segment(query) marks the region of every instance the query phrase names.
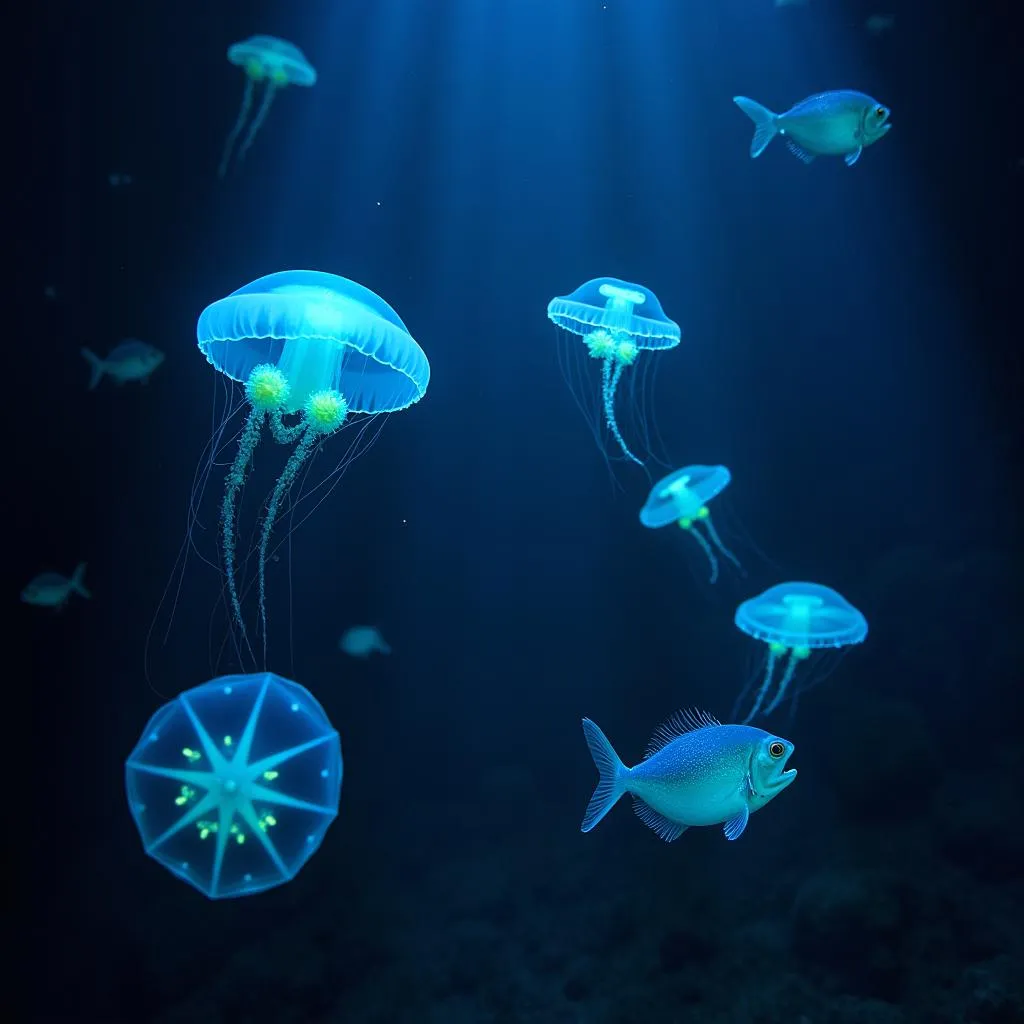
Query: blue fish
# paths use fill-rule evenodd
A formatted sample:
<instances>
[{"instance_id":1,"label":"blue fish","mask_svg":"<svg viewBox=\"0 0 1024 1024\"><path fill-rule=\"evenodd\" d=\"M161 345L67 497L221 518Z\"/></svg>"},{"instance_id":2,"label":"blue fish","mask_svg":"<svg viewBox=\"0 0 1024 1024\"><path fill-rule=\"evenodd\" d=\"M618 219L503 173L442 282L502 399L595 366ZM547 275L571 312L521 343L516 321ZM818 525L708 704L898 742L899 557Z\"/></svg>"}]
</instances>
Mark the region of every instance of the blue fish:
<instances>
[{"instance_id":1,"label":"blue fish","mask_svg":"<svg viewBox=\"0 0 1024 1024\"><path fill-rule=\"evenodd\" d=\"M119 385L132 380L146 384L151 376L164 360L164 353L154 346L134 339L126 339L112 350L105 359L98 356L88 348L82 348L81 353L91 367L91 378L88 386L90 390L95 388L105 374L111 376Z\"/></svg>"},{"instance_id":2,"label":"blue fish","mask_svg":"<svg viewBox=\"0 0 1024 1024\"><path fill-rule=\"evenodd\" d=\"M675 841L688 827L724 824L724 836L731 841L741 837L753 812L761 808L794 781L798 772L785 766L794 749L792 742L754 727L742 725L724 725L706 713L694 710L677 713L656 730L640 764L627 769L599 727L591 719L583 718L583 731L600 778L584 816L580 831L590 832L625 792L632 794L635 814L667 842Z\"/></svg>"},{"instance_id":3,"label":"blue fish","mask_svg":"<svg viewBox=\"0 0 1024 1024\"><path fill-rule=\"evenodd\" d=\"M58 573L50 572L39 574L28 583L21 593L21 600L29 604L59 609L63 608L73 592L86 599L91 598L91 594L84 585L84 577L87 563L79 563L70 579Z\"/></svg>"},{"instance_id":4,"label":"blue fish","mask_svg":"<svg viewBox=\"0 0 1024 1024\"><path fill-rule=\"evenodd\" d=\"M751 99L741 96L732 97L734 101L756 126L750 149L751 158L757 158L776 135L782 135L790 151L805 163L810 163L818 155L842 155L848 167L855 165L864 148L882 138L891 128L889 108L863 93L850 90L841 90L817 94L802 100L785 113L777 114Z\"/></svg>"}]
</instances>

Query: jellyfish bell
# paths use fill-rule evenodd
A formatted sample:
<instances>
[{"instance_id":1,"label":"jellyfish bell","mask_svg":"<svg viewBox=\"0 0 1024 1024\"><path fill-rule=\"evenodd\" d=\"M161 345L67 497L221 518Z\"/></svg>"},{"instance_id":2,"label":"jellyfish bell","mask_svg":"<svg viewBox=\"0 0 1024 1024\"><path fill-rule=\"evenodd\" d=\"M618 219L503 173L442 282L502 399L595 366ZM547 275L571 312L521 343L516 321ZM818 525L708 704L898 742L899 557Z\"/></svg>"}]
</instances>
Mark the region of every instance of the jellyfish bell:
<instances>
[{"instance_id":1,"label":"jellyfish bell","mask_svg":"<svg viewBox=\"0 0 1024 1024\"><path fill-rule=\"evenodd\" d=\"M265 425L277 443L295 445L269 499L262 524L258 552L259 615L266 646L265 571L272 529L283 501L300 470L325 439L340 430L352 416L370 417L405 409L424 396L431 375L427 358L393 308L374 292L351 280L319 271L297 270L265 275L207 306L197 323L198 347L210 364L228 379L243 384L249 411L226 482L221 511L222 562L233 617L244 639L246 635L235 571L238 501Z\"/></svg>"},{"instance_id":2,"label":"jellyfish bell","mask_svg":"<svg viewBox=\"0 0 1024 1024\"><path fill-rule=\"evenodd\" d=\"M832 588L812 582L788 582L774 586L757 596L741 603L735 613L735 625L743 632L768 646L762 681L744 724L759 714L769 715L785 700L797 675L798 667L816 653L831 650L844 650L865 640L868 632L867 620L859 610ZM776 666L783 658L786 664L776 681ZM753 683L752 679L737 702L737 710Z\"/></svg>"},{"instance_id":3,"label":"jellyfish bell","mask_svg":"<svg viewBox=\"0 0 1024 1024\"><path fill-rule=\"evenodd\" d=\"M559 353L562 373L577 403L586 417L599 447L604 451L602 440L605 429L610 433L623 457L642 466L644 461L635 454L623 435L615 409L620 383L626 370L636 364L642 353L671 349L680 343L681 333L678 324L667 318L656 295L645 287L609 277L589 280L569 294L552 298L547 307L548 318L567 335L575 335ZM592 403L593 387L587 381L587 361L599 362L601 379L599 407ZM647 410L633 408L633 418L645 441L652 426ZM581 352L590 358L580 360Z\"/></svg>"},{"instance_id":4,"label":"jellyfish bell","mask_svg":"<svg viewBox=\"0 0 1024 1024\"><path fill-rule=\"evenodd\" d=\"M731 473L726 466L694 464L676 470L654 483L639 515L641 523L649 529L657 529L674 524L695 540L708 560L710 568L710 583L715 584L719 574L718 554L724 557L742 572L739 560L724 544L715 526L708 505L731 483Z\"/></svg>"},{"instance_id":5,"label":"jellyfish bell","mask_svg":"<svg viewBox=\"0 0 1024 1024\"><path fill-rule=\"evenodd\" d=\"M226 141L218 173L221 178L225 177L234 145L250 115L257 86L265 83L262 102L236 157L239 162L243 159L266 117L276 92L288 85L311 87L316 83L317 73L300 49L290 42L271 36L257 35L228 47L227 56L230 63L245 70L246 81L241 108L235 123Z\"/></svg>"}]
</instances>

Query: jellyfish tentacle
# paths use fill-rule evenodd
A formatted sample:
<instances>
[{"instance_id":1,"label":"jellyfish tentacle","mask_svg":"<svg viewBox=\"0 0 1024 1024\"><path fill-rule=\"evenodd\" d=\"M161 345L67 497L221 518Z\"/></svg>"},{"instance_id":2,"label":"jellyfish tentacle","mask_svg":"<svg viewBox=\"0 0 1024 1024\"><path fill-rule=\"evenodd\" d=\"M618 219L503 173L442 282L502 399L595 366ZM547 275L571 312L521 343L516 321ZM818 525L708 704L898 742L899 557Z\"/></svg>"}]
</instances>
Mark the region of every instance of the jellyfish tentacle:
<instances>
[{"instance_id":1,"label":"jellyfish tentacle","mask_svg":"<svg viewBox=\"0 0 1024 1024\"><path fill-rule=\"evenodd\" d=\"M278 87L273 80L269 80L264 91L263 99L259 109L239 150L237 160L242 161L266 117Z\"/></svg>"},{"instance_id":2,"label":"jellyfish tentacle","mask_svg":"<svg viewBox=\"0 0 1024 1024\"><path fill-rule=\"evenodd\" d=\"M237 526L237 510L238 500L259 439L265 414L263 410L252 407L241 436L235 458L227 476L225 491L222 502L221 517L224 569L233 613L244 640L247 634L242 616L235 574L235 538Z\"/></svg>"},{"instance_id":3,"label":"jellyfish tentacle","mask_svg":"<svg viewBox=\"0 0 1024 1024\"><path fill-rule=\"evenodd\" d=\"M252 77L247 77L246 84L241 107L235 123L226 140L221 162L218 171L218 176L223 179L226 175L232 149L242 129L251 109L255 86Z\"/></svg>"},{"instance_id":4,"label":"jellyfish tentacle","mask_svg":"<svg viewBox=\"0 0 1024 1024\"><path fill-rule=\"evenodd\" d=\"M265 598L265 580L266 560L271 533L281 502L290 489L299 470L324 439L342 426L348 414L348 405L341 393L332 389L328 389L310 394L304 408L304 432L298 444L290 456L269 500L261 532L258 562L258 584L260 617L263 640L264 662L266 658L267 636Z\"/></svg>"},{"instance_id":5,"label":"jellyfish tentacle","mask_svg":"<svg viewBox=\"0 0 1024 1024\"><path fill-rule=\"evenodd\" d=\"M270 419L271 430L275 440L282 444L290 444L299 438L307 429L307 423L301 421L290 427L283 422L283 411L279 408L272 413Z\"/></svg>"},{"instance_id":6,"label":"jellyfish tentacle","mask_svg":"<svg viewBox=\"0 0 1024 1024\"><path fill-rule=\"evenodd\" d=\"M737 557L725 546L713 524L709 513L703 517L703 523L711 541L722 555L730 561L736 568L742 572L742 567Z\"/></svg>"},{"instance_id":7,"label":"jellyfish tentacle","mask_svg":"<svg viewBox=\"0 0 1024 1024\"><path fill-rule=\"evenodd\" d=\"M792 680L798 663L801 659L797 649L794 648L789 655L784 673L780 681L775 695L773 699L765 710L764 714L769 715L774 711L784 698L787 688Z\"/></svg>"},{"instance_id":8,"label":"jellyfish tentacle","mask_svg":"<svg viewBox=\"0 0 1024 1024\"><path fill-rule=\"evenodd\" d=\"M748 724L759 712L772 682L777 655L774 645L770 645L766 664L764 677L760 687L753 707L741 724Z\"/></svg>"},{"instance_id":9,"label":"jellyfish tentacle","mask_svg":"<svg viewBox=\"0 0 1024 1024\"><path fill-rule=\"evenodd\" d=\"M602 396L606 423L623 453L626 457L638 465L643 466L642 461L634 455L627 445L621 433L615 417L614 408L614 398L617 386L626 365L621 361L605 358L602 364ZM614 371L611 362L615 362Z\"/></svg>"},{"instance_id":10,"label":"jellyfish tentacle","mask_svg":"<svg viewBox=\"0 0 1024 1024\"><path fill-rule=\"evenodd\" d=\"M709 582L712 584L716 583L719 572L719 566L718 561L709 543L695 527L690 527L686 530L698 543L703 550L710 564L711 573Z\"/></svg>"},{"instance_id":11,"label":"jellyfish tentacle","mask_svg":"<svg viewBox=\"0 0 1024 1024\"><path fill-rule=\"evenodd\" d=\"M740 713L740 709L744 706L757 678L759 674L758 668L753 668L748 674L742 690L736 699L732 708L730 716L731 721L737 720Z\"/></svg>"},{"instance_id":12,"label":"jellyfish tentacle","mask_svg":"<svg viewBox=\"0 0 1024 1024\"><path fill-rule=\"evenodd\" d=\"M282 500L294 481L298 471L312 453L319 440L319 433L303 424L305 431L299 443L290 456L282 473L277 482L269 500L265 514L260 539L258 563L259 611L265 657L267 638L265 598L265 582L266 560L271 533Z\"/></svg>"}]
</instances>

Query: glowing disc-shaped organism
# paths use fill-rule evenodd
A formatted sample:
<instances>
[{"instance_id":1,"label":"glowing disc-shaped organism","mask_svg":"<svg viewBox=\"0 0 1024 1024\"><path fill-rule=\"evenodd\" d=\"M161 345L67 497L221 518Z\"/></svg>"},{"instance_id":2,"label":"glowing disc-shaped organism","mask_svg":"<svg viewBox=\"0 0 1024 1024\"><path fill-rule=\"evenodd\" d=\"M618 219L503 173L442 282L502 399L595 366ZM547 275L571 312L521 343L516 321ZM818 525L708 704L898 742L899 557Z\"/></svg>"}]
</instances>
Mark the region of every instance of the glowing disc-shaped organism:
<instances>
[{"instance_id":1,"label":"glowing disc-shaped organism","mask_svg":"<svg viewBox=\"0 0 1024 1024\"><path fill-rule=\"evenodd\" d=\"M271 673L219 677L180 695L153 714L126 763L126 784L129 806L146 852L173 873L212 899L249 895L289 882L315 852L337 813L344 767L339 736L316 699L303 687Z\"/></svg>"}]
</instances>

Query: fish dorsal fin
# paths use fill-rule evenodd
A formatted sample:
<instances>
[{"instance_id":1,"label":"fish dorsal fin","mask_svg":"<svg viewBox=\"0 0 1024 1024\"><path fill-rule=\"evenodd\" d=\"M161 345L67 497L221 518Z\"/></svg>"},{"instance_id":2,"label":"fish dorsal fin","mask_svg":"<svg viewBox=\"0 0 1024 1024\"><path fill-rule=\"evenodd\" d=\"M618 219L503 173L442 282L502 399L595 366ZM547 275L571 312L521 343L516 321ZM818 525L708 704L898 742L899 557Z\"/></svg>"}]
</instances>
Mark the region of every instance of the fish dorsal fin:
<instances>
[{"instance_id":1,"label":"fish dorsal fin","mask_svg":"<svg viewBox=\"0 0 1024 1024\"><path fill-rule=\"evenodd\" d=\"M706 728L720 726L720 722L708 713L697 709L684 709L677 712L659 726L654 732L644 754L645 761L680 736Z\"/></svg>"}]
</instances>

